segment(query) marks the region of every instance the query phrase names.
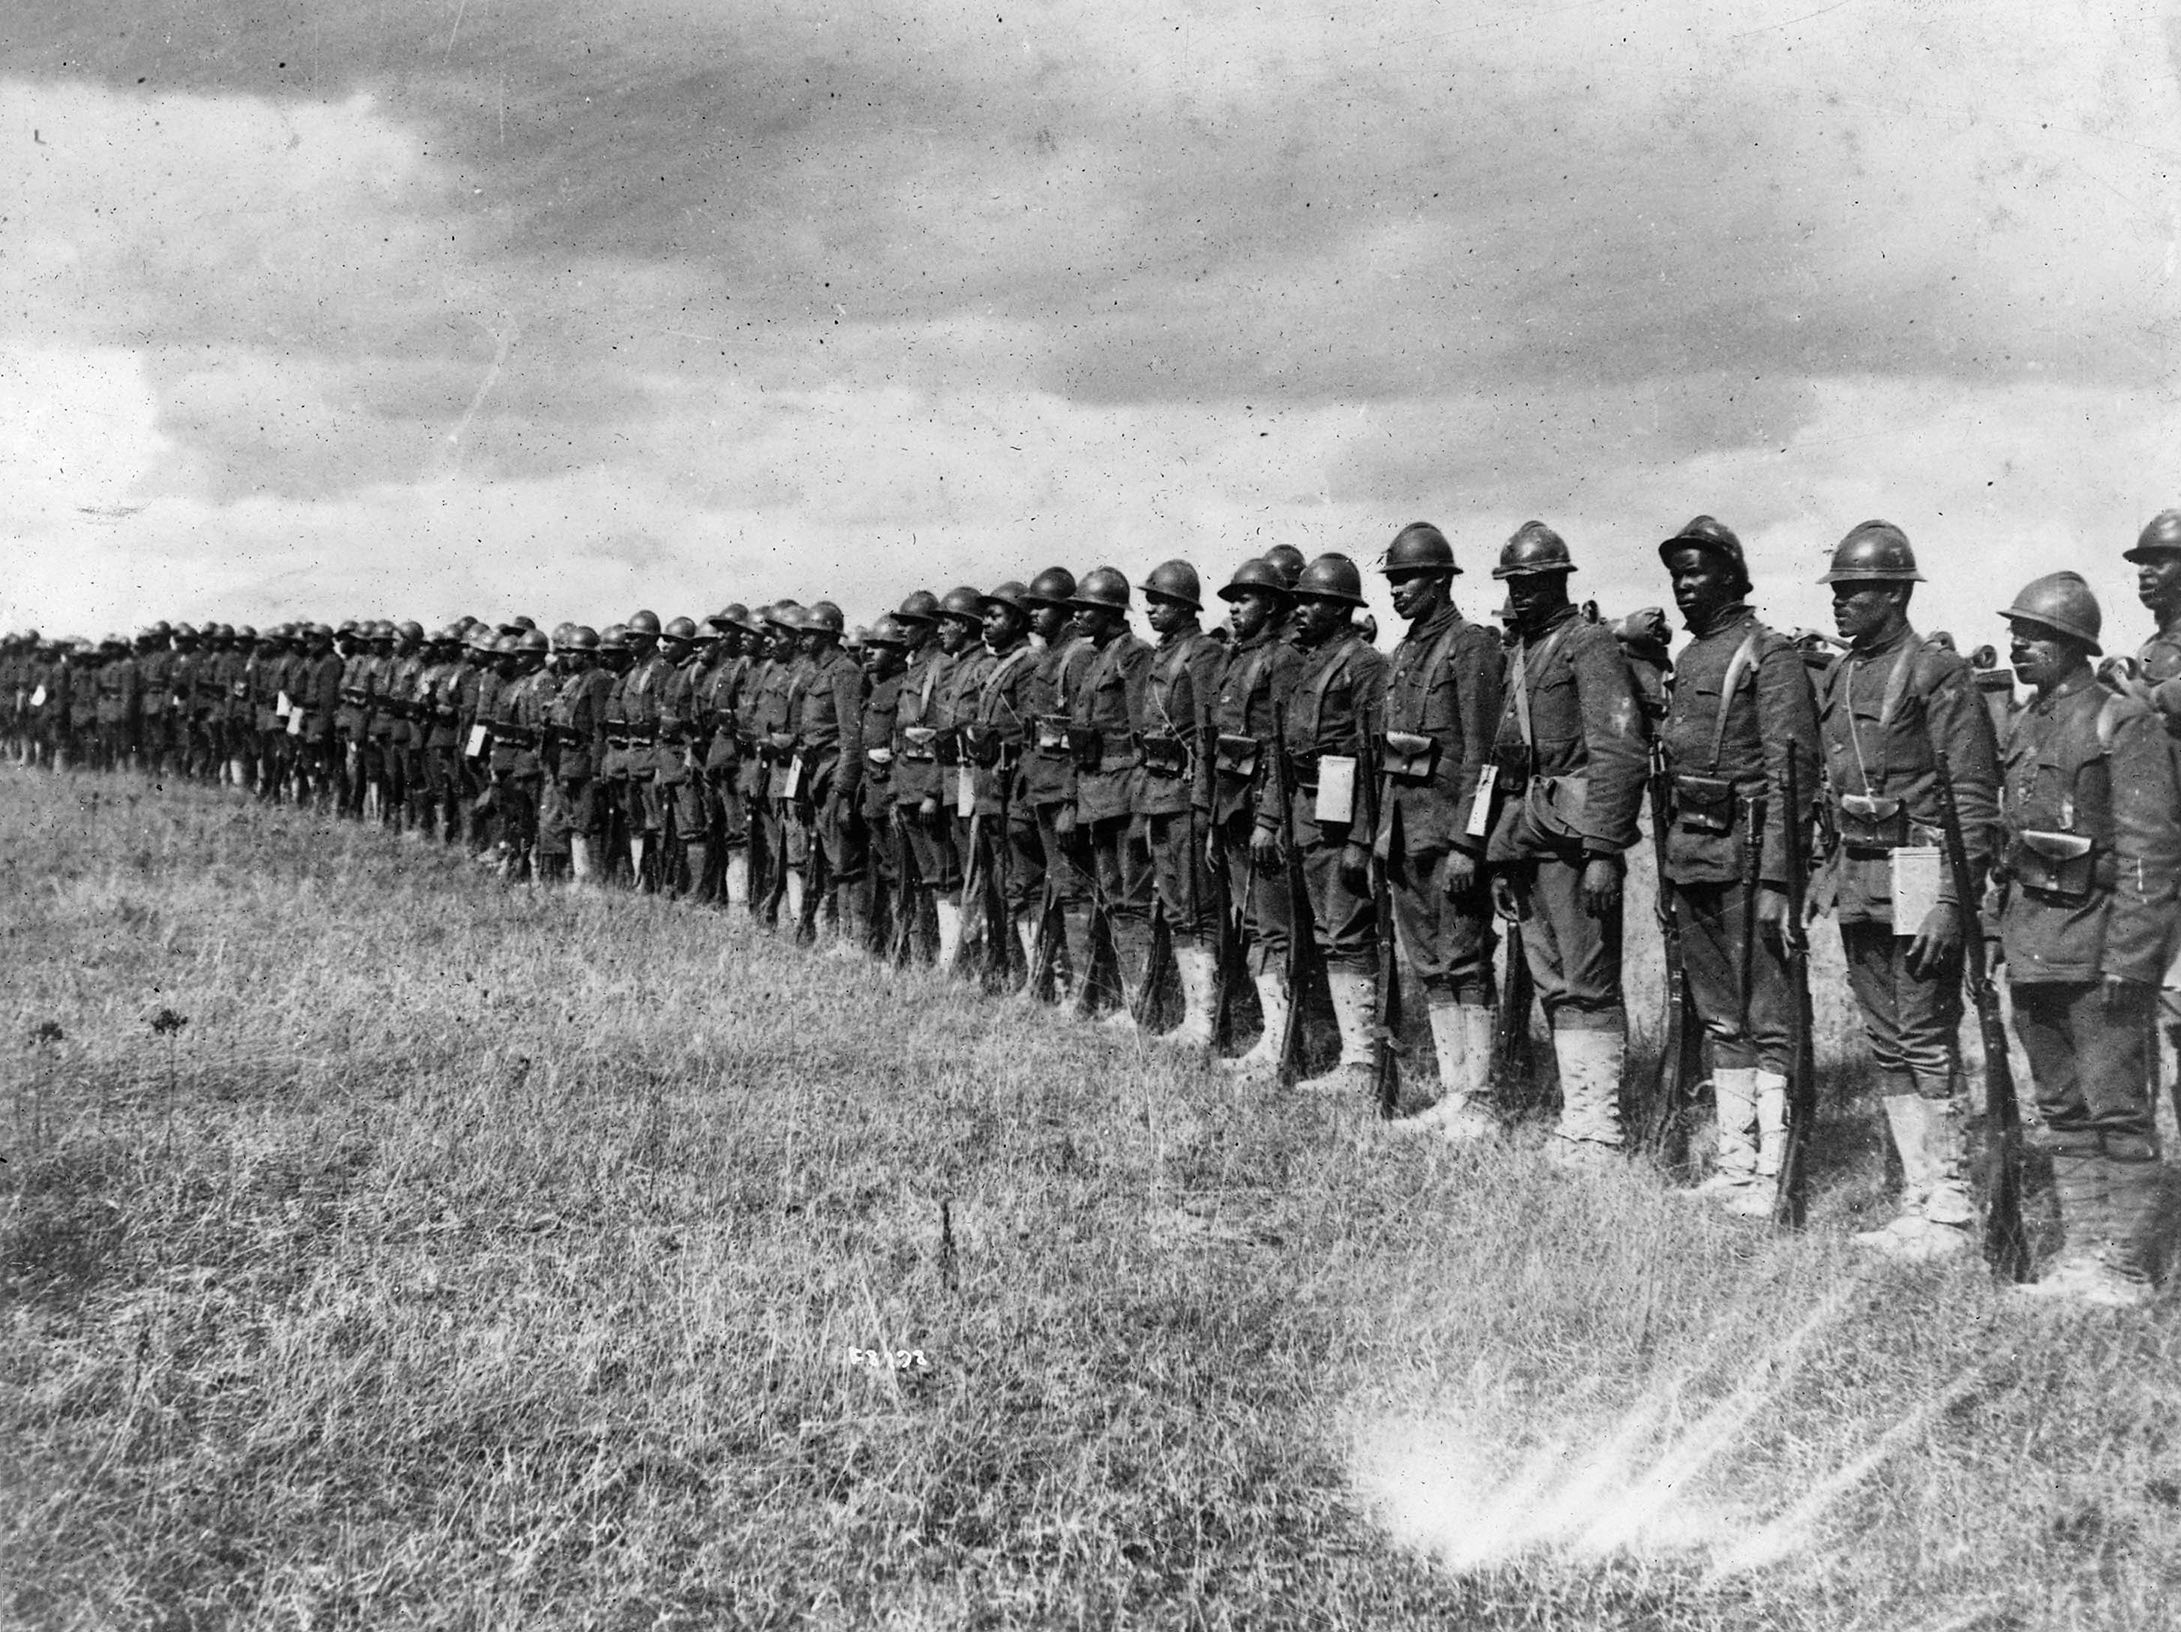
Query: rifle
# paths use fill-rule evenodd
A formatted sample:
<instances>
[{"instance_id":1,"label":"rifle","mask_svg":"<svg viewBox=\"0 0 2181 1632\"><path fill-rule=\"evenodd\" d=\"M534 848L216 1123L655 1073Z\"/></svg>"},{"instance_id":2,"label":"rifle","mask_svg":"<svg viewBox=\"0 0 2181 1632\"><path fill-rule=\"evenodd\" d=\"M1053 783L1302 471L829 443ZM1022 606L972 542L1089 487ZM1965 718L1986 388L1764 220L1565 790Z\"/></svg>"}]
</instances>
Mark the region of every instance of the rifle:
<instances>
[{"instance_id":1,"label":"rifle","mask_svg":"<svg viewBox=\"0 0 2181 1632\"><path fill-rule=\"evenodd\" d=\"M1274 789L1280 812L1280 836L1290 913L1286 969L1289 1003L1280 1046L1278 1080L1282 1087L1293 1085L1303 1074L1304 1014L1307 996L1325 979L1306 882L1300 844L1296 836L1293 810L1294 790L1284 731L1284 710L1274 708Z\"/></svg>"},{"instance_id":2,"label":"rifle","mask_svg":"<svg viewBox=\"0 0 2181 1632\"><path fill-rule=\"evenodd\" d=\"M811 816L805 828L805 859L803 869L803 896L794 935L797 944L807 945L815 942L825 896L831 886L821 831L823 801L813 796L809 801Z\"/></svg>"},{"instance_id":3,"label":"rifle","mask_svg":"<svg viewBox=\"0 0 2181 1632\"><path fill-rule=\"evenodd\" d=\"M1388 1121L1396 1117L1401 1086L1398 1043L1404 1018L1398 956L1398 942L1390 889L1390 874L1394 857L1405 855L1400 806L1394 802L1389 815L1388 860L1372 862L1372 898L1378 945L1377 985L1373 1031L1373 1083L1380 1116ZM1375 765L1371 766L1371 782L1376 785Z\"/></svg>"},{"instance_id":4,"label":"rifle","mask_svg":"<svg viewBox=\"0 0 2181 1632\"><path fill-rule=\"evenodd\" d=\"M973 816L973 825L983 824L983 842L989 850L982 899L985 921L986 955L982 986L987 992L1002 996L1011 988L1015 947L1013 928L1007 909L1006 871L1009 864L1008 846L1009 782L1012 773L1003 756L1000 771L1000 809L996 828L983 816Z\"/></svg>"},{"instance_id":5,"label":"rifle","mask_svg":"<svg viewBox=\"0 0 2181 1632\"><path fill-rule=\"evenodd\" d=\"M908 969L914 955L920 891L914 856L901 806L897 802L892 813L891 826L896 858L896 887L893 908L893 937L889 959L896 969Z\"/></svg>"},{"instance_id":6,"label":"rifle","mask_svg":"<svg viewBox=\"0 0 2181 1632\"><path fill-rule=\"evenodd\" d=\"M1982 1167L1984 1253L1999 1278L2017 1283L2029 1279L2030 1250L2021 1212L2022 1140L2019 1107L1999 993L1990 971L1972 868L1964 842L1948 754L1933 744L1941 833L1960 917L1964 981L1977 1014L1984 1055L1986 1152Z\"/></svg>"},{"instance_id":7,"label":"rifle","mask_svg":"<svg viewBox=\"0 0 2181 1632\"><path fill-rule=\"evenodd\" d=\"M1790 1047L1785 1136L1773 1212L1774 1223L1798 1230L1804 1223L1807 1200L1807 1153L1817 1114L1812 1008L1808 977L1808 940L1804 926L1809 868L1807 809L1800 798L1799 769L1791 752L1784 774L1786 860L1789 910L1783 932L1783 948L1790 984Z\"/></svg>"},{"instance_id":8,"label":"rifle","mask_svg":"<svg viewBox=\"0 0 2181 1632\"><path fill-rule=\"evenodd\" d=\"M1688 987L1676 907L1676 893L1667 868L1671 817L1670 778L1662 746L1653 742L1648 790L1648 804L1656 869L1656 915L1665 954L1666 992L1660 1055L1641 1142L1672 1172L1686 1165L1689 1114L1695 1089L1703 1074L1702 1030Z\"/></svg>"}]
</instances>

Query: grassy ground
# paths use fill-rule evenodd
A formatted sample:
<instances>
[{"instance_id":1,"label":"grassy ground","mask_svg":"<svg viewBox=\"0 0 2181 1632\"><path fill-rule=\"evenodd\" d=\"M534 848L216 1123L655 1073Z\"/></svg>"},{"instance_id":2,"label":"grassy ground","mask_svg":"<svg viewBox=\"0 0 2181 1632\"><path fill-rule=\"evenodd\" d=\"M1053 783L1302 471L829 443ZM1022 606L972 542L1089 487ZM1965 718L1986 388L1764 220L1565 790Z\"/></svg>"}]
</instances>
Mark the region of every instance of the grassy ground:
<instances>
[{"instance_id":1,"label":"grassy ground","mask_svg":"<svg viewBox=\"0 0 2181 1632\"><path fill-rule=\"evenodd\" d=\"M2181 1352L2173 1298L2140 1315L2065 1315L2008 1301L1975 1269L1872 1268L1843 1239L1883 1205L1879 1148L1866 1105L1833 1106L1813 1229L1797 1240L1692 1211L1642 1170L1572 1179L1546 1165L1535 1127L1479 1155L1397 1147L1349 1109L1251 1090L1039 1012L811 958L688 908L502 889L439 852L193 790L0 770L0 1608L29 1626L973 1626L2029 1628L2170 1625L2181 1594Z\"/></svg>"}]
</instances>

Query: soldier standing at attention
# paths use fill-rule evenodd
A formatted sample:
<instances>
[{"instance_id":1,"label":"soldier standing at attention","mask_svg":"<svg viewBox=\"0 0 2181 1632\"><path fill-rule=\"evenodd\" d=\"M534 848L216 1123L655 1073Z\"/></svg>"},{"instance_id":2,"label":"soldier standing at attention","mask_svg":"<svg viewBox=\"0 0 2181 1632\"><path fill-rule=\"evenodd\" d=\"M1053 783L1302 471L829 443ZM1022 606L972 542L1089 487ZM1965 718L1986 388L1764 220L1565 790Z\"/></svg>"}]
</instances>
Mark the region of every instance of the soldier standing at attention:
<instances>
[{"instance_id":1,"label":"soldier standing at attention","mask_svg":"<svg viewBox=\"0 0 2181 1632\"><path fill-rule=\"evenodd\" d=\"M1817 793L1818 733L1809 674L1794 643L1761 624L1746 603L1751 587L1740 539L1711 516L1699 516L1658 547L1691 638L1676 662L1674 688L1660 738L1672 793L1666 867L1674 885L1688 990L1710 1041L1718 1127L1714 1174L1698 1189L1744 1216L1769 1216L1784 1146L1792 1003L1782 936L1789 907L1787 823L1807 815L1787 808L1786 784L1790 763L1803 801ZM1751 815L1761 807L1762 827L1753 829Z\"/></svg>"},{"instance_id":2,"label":"soldier standing at attention","mask_svg":"<svg viewBox=\"0 0 2181 1632\"><path fill-rule=\"evenodd\" d=\"M1372 835L1360 772L1385 716L1389 665L1354 625L1354 612L1365 605L1358 566L1345 555L1325 553L1304 567L1293 591L1303 658L1280 712L1293 798L1282 810L1273 779L1264 781L1251 845L1260 873L1280 869L1286 844L1299 844L1312 923L1292 925L1291 934L1315 933L1324 958L1341 1044L1339 1059L1329 1071L1300 1085L1320 1090L1367 1089L1371 1080L1373 1004L1379 946L1368 875Z\"/></svg>"},{"instance_id":3,"label":"soldier standing at attention","mask_svg":"<svg viewBox=\"0 0 2181 1632\"><path fill-rule=\"evenodd\" d=\"M1553 1038L1563 1096L1555 1157L1584 1159L1618 1152L1623 1143L1619 1101L1627 1031L1622 982L1624 852L1636 842L1649 765L1651 729L1628 663L1612 631L1582 615L1569 598L1568 579L1576 570L1563 539L1540 521L1521 526L1503 548L1493 577L1506 582L1515 630L1506 706L1498 722L1494 758L1499 768L1498 809L1488 856L1508 916L1522 923L1521 948ZM1472 1059L1472 1073L1481 1078L1483 1059Z\"/></svg>"},{"instance_id":4,"label":"soldier standing at attention","mask_svg":"<svg viewBox=\"0 0 2181 1632\"><path fill-rule=\"evenodd\" d=\"M160 621L142 633L138 641L138 662L141 684L140 737L144 766L154 778L164 776L167 760L167 712L171 689L172 652L170 626Z\"/></svg>"},{"instance_id":5,"label":"soldier standing at attention","mask_svg":"<svg viewBox=\"0 0 2181 1632\"><path fill-rule=\"evenodd\" d=\"M603 852L598 774L605 750L605 717L615 680L596 666L600 637L590 626L571 627L563 651L564 674L550 704L546 718L556 749L548 795L555 811L554 822L565 834L572 882L580 886L599 882Z\"/></svg>"},{"instance_id":6,"label":"soldier standing at attention","mask_svg":"<svg viewBox=\"0 0 2181 1632\"><path fill-rule=\"evenodd\" d=\"M1898 1256L1923 1257L1961 1250L1972 1216L1957 1105L1964 918L1948 867L1938 867L1935 895L1910 923L1896 918L1894 880L1898 850L1942 843L1935 751L1946 753L1968 859L1979 886L1988 868L1997 792L1996 744L1969 665L1952 650L1921 638L1907 621L1913 585L1923 581L1906 535L1890 523L1870 520L1847 533L1821 582L1831 586L1837 631L1849 646L1825 671L1817 686L1830 844L1815 905L1832 904L1838 915L1850 986L1860 1007L1889 1129L1904 1173L1900 1215L1885 1228L1858 1234L1858 1242Z\"/></svg>"},{"instance_id":7,"label":"soldier standing at attention","mask_svg":"<svg viewBox=\"0 0 2181 1632\"><path fill-rule=\"evenodd\" d=\"M882 616L866 637L863 662L865 685L860 737L864 762L859 795L867 861L865 875L853 892L859 900L852 921L865 929L865 940L861 944L842 938L849 955L880 951L871 927L878 919L877 902L882 895L890 902L896 899L901 862L893 780L897 708L903 682L908 636L896 616ZM844 909L843 925L851 921Z\"/></svg>"},{"instance_id":8,"label":"soldier standing at attention","mask_svg":"<svg viewBox=\"0 0 2181 1632\"><path fill-rule=\"evenodd\" d=\"M2121 686L2149 705L2160 717L2176 756L2177 780L2181 780L2181 510L2167 509L2152 519L2124 558L2137 567L2138 599L2155 620L2155 632L2122 669ZM2181 1068L2181 918L2177 918L2176 944L2172 947L2159 1001L2160 1024ZM2173 1090L2176 1110L2181 1112L2181 1082Z\"/></svg>"},{"instance_id":9,"label":"soldier standing at attention","mask_svg":"<svg viewBox=\"0 0 2181 1632\"><path fill-rule=\"evenodd\" d=\"M941 930L940 960L943 968L954 952L947 912L940 910L949 891L959 891L960 879L950 826L941 804L943 774L939 749L941 702L938 692L954 659L936 645L938 598L921 590L904 600L896 615L911 642L906 673L897 703L893 783L897 808L922 898L931 898ZM950 927L958 936L958 912Z\"/></svg>"},{"instance_id":10,"label":"soldier standing at attention","mask_svg":"<svg viewBox=\"0 0 2181 1632\"><path fill-rule=\"evenodd\" d=\"M780 601L764 614L773 659L759 681L751 715L763 768L760 781L761 797L752 818L764 822L768 875L760 895L761 918L769 927L777 921L781 900L787 899L791 926L796 920L800 902L803 836L787 797L794 745L792 726L796 692L808 667L801 651L802 608L793 601Z\"/></svg>"},{"instance_id":11,"label":"soldier standing at attention","mask_svg":"<svg viewBox=\"0 0 2181 1632\"><path fill-rule=\"evenodd\" d=\"M654 782L660 813L659 883L663 893L686 896L700 889L708 863L707 834L700 762L694 753L697 736L698 628L693 618L677 616L664 625L660 648L661 676L655 699L656 744L653 752Z\"/></svg>"},{"instance_id":12,"label":"soldier standing at attention","mask_svg":"<svg viewBox=\"0 0 2181 1632\"><path fill-rule=\"evenodd\" d=\"M712 660L699 679L696 690L700 746L698 751L705 797L711 876L705 882L706 898L723 907L747 899L747 838L739 779L742 753L738 733L741 686L749 664L743 652L749 615L747 607L735 602L714 615L707 626L717 634L712 644Z\"/></svg>"},{"instance_id":13,"label":"soldier standing at attention","mask_svg":"<svg viewBox=\"0 0 2181 1632\"><path fill-rule=\"evenodd\" d=\"M1251 969L1263 1016L1263 1031L1249 1050L1225 1063L1239 1073L1269 1075L1277 1071L1287 1016L1287 992L1281 976L1290 924L1287 892L1277 871L1250 866L1250 840L1274 748L1274 712L1282 706L1302 661L1294 642L1289 581L1271 561L1261 558L1241 563L1218 595L1230 604L1229 624L1232 640L1223 660L1210 729L1214 744L1210 797L1210 861L1223 882L1222 896L1244 915L1250 942Z\"/></svg>"},{"instance_id":14,"label":"soldier standing at attention","mask_svg":"<svg viewBox=\"0 0 2181 1632\"><path fill-rule=\"evenodd\" d=\"M502 685L492 626L480 622L471 629L468 641L470 663L456 690L462 774L460 788L468 853L473 857L481 855L490 841L489 794L489 741L491 724L497 714L498 693Z\"/></svg>"},{"instance_id":15,"label":"soldier standing at attention","mask_svg":"<svg viewBox=\"0 0 2181 1632\"><path fill-rule=\"evenodd\" d=\"M1070 602L1078 587L1067 568L1054 565L1037 574L1020 598L1029 611L1033 656L1030 680L1021 700L1031 724L1010 821L1012 850L1009 908L1019 929L1028 927L1033 948L1047 905L1059 911L1061 945L1052 949L1052 995L1056 1002L1068 1001L1084 948L1066 949L1067 923L1080 921L1089 883L1076 858L1059 838L1058 817L1074 803L1074 776L1068 738L1070 699L1095 650L1075 632ZM1038 995L1035 982L1024 989L1033 998Z\"/></svg>"},{"instance_id":16,"label":"soldier standing at attention","mask_svg":"<svg viewBox=\"0 0 2181 1632\"><path fill-rule=\"evenodd\" d=\"M630 656L630 667L622 678L617 701L625 739L623 797L632 884L647 893L660 889L672 867L669 859L658 853L666 823L658 779L659 707L672 667L658 650L662 623L654 612L641 608L627 619L624 636Z\"/></svg>"},{"instance_id":17,"label":"soldier standing at attention","mask_svg":"<svg viewBox=\"0 0 2181 1632\"><path fill-rule=\"evenodd\" d=\"M858 917L863 859L856 837L860 830L859 788L865 765L862 736L864 679L859 661L843 649L845 618L837 603L819 599L808 608L803 619L803 654L808 672L797 691L790 726L800 767L793 796L797 822L805 827L814 858L821 860L835 901L839 936L845 944L860 944L868 928ZM825 903L817 902L810 910L821 914Z\"/></svg>"},{"instance_id":18,"label":"soldier standing at attention","mask_svg":"<svg viewBox=\"0 0 2181 1632\"><path fill-rule=\"evenodd\" d=\"M1132 807L1142 822L1151 860L1155 893L1171 934L1184 1002L1184 1016L1170 1038L1179 1046L1209 1048L1214 1037L1215 946L1214 892L1206 869L1211 792L1206 736L1226 658L1224 647L1200 628L1201 584L1194 567L1174 559L1155 568L1140 587L1146 598L1146 617L1157 639L1145 686L1140 745L1142 764Z\"/></svg>"},{"instance_id":19,"label":"soldier standing at attention","mask_svg":"<svg viewBox=\"0 0 2181 1632\"><path fill-rule=\"evenodd\" d=\"M983 923L963 914L963 889L970 864L975 795L974 770L963 754L963 728L975 720L979 687L996 660L983 643L983 596L974 588L963 584L943 595L936 614L938 647L949 660L924 721L937 729L940 819L948 831L953 870L948 882L935 896L940 942L938 966L949 975L963 974L968 953L982 946Z\"/></svg>"},{"instance_id":20,"label":"soldier standing at attention","mask_svg":"<svg viewBox=\"0 0 2181 1632\"><path fill-rule=\"evenodd\" d=\"M2032 581L2007 609L2014 670L2036 695L2015 720L2003 753L2001 808L2005 848L1996 871L2007 887L2000 928L2018 1035L2029 1058L2065 1238L2056 1260L2026 1292L2112 1307L2147 1302L2154 1266L2144 1249L2161 1175L2145 1057L2159 981L2169 964L2181 870L2181 826L2170 741L2152 707L2098 685L2089 661L2100 653L2101 610L2082 577L2062 571Z\"/></svg>"},{"instance_id":21,"label":"soldier standing at attention","mask_svg":"<svg viewBox=\"0 0 2181 1632\"><path fill-rule=\"evenodd\" d=\"M1100 566L1083 577L1071 602L1077 631L1093 651L1070 701L1070 741L1074 759L1075 806L1057 819L1056 835L1063 846L1080 845L1093 895L1111 927L1122 990L1122 1003L1112 1016L1118 1025L1132 1022L1149 962L1151 880L1149 859L1132 813L1140 761L1137 746L1153 649L1128 631L1129 583L1118 569ZM1088 926L1070 925L1069 942L1084 949L1078 972L1087 971L1095 951ZM1080 1013L1093 991L1086 982L1078 993Z\"/></svg>"},{"instance_id":22,"label":"soldier standing at attention","mask_svg":"<svg viewBox=\"0 0 2181 1632\"><path fill-rule=\"evenodd\" d=\"M344 663L334 649L334 630L321 622L308 627L309 650L301 674L302 693L295 700L305 712L297 737L297 802L313 801L321 814L333 814L338 788L338 747L334 737L334 722L339 709Z\"/></svg>"},{"instance_id":23,"label":"soldier standing at attention","mask_svg":"<svg viewBox=\"0 0 2181 1632\"><path fill-rule=\"evenodd\" d=\"M970 767L976 849L972 868L987 888L1003 889L1002 909L1009 923L1008 944L987 949L989 958L1012 982L1017 964L1027 974L1034 954L1035 917L1029 908L1038 884L1016 876L1023 861L1008 829L1014 822L1019 773L1035 705L1038 654L1030 638L1032 611L1024 584L1009 579L979 598L982 641L988 661L970 702L970 715L962 726L963 758ZM964 909L982 922L981 902L969 901Z\"/></svg>"}]
</instances>

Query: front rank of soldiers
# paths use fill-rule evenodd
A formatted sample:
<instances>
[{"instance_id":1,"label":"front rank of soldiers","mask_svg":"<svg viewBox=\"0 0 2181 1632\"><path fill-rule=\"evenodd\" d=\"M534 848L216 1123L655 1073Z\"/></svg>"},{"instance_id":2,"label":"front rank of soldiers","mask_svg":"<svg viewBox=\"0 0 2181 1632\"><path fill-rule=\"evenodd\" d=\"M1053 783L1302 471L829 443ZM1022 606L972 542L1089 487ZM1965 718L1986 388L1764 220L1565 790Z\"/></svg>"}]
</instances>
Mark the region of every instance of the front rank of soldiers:
<instances>
[{"instance_id":1,"label":"front rank of soldiers","mask_svg":"<svg viewBox=\"0 0 2181 1632\"><path fill-rule=\"evenodd\" d=\"M1997 1114L1958 1042L1981 948L2003 960L2062 1237L2031 1292L2104 1306L2141 1302L2162 1270L2153 1084L2159 1037L2181 1046L2181 512L2162 512L2125 552L2154 627L2138 653L2106 659L2100 606L2074 573L2037 578L2006 606L2012 672L1916 631L1909 608L1924 575L1902 528L1873 520L1848 530L1825 573L1838 638L1781 635L1760 621L1741 539L1702 514L1657 546L1688 639L1675 654L1657 607L1608 623L1570 594L1576 555L1550 525L1526 522L1497 551L1503 631L1463 615L1454 545L1428 522L1400 528L1376 565L1405 629L1389 657L1375 648L1359 563L1277 547L1236 567L1217 591L1227 627L1207 633L1205 585L1192 563L1169 559L1137 582L1110 565L916 593L863 630L825 598L541 632L532 621L152 624L129 641L0 640L0 720L16 764L204 780L462 848L507 879L630 887L694 899L882 967L915 965L1140 1033L1243 1084L1285 1081L1360 1105L1384 1078L1391 978L1413 986L1437 1082L1381 1099L1396 1131L1480 1151L1516 1116L1500 1054L1527 1016L1495 1010L1502 969L1524 976L1550 1034L1560 1107L1549 1151L1566 1166L1610 1164L1712 1111L1691 1193L1737 1216L1800 1218L1801 1146L1814 1112L1803 935L1820 916L1835 921L1900 1184L1892 1218L1855 1236L1872 1253L1919 1260L1991 1251ZM1625 855L1648 829L1659 861L1661 913L1701 1075L1670 1104L1630 1073L1623 963Z\"/></svg>"}]
</instances>

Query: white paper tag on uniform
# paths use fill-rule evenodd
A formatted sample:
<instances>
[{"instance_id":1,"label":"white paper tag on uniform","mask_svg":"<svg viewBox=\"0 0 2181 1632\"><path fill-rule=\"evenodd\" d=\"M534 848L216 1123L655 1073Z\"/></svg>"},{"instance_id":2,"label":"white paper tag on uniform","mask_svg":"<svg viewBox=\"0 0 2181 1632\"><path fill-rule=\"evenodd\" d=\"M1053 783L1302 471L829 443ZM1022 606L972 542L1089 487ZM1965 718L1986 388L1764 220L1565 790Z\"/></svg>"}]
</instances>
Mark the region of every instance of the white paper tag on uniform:
<instances>
[{"instance_id":1,"label":"white paper tag on uniform","mask_svg":"<svg viewBox=\"0 0 2181 1632\"><path fill-rule=\"evenodd\" d=\"M476 758L484 752L489 736L489 729L484 723L475 723L472 727L465 751L465 757Z\"/></svg>"},{"instance_id":2,"label":"white paper tag on uniform","mask_svg":"<svg viewBox=\"0 0 2181 1632\"><path fill-rule=\"evenodd\" d=\"M1890 887L1894 933L1898 938L1912 938L1919 932L1925 919L1940 902L1941 850L1936 846L1904 846L1893 849L1889 856Z\"/></svg>"},{"instance_id":3,"label":"white paper tag on uniform","mask_svg":"<svg viewBox=\"0 0 2181 1632\"><path fill-rule=\"evenodd\" d=\"M966 814L974 812L976 801L974 768L966 764L957 766L956 805L957 810Z\"/></svg>"},{"instance_id":4,"label":"white paper tag on uniform","mask_svg":"<svg viewBox=\"0 0 2181 1632\"><path fill-rule=\"evenodd\" d=\"M803 758L799 753L791 758L786 771L783 793L785 797L793 799L798 796L802 790L805 771Z\"/></svg>"},{"instance_id":5,"label":"white paper tag on uniform","mask_svg":"<svg viewBox=\"0 0 2181 1632\"><path fill-rule=\"evenodd\" d=\"M1318 766L1319 779L1314 810L1315 820L1320 823L1351 823L1354 818L1356 759L1349 756L1320 755Z\"/></svg>"},{"instance_id":6,"label":"white paper tag on uniform","mask_svg":"<svg viewBox=\"0 0 2181 1632\"><path fill-rule=\"evenodd\" d=\"M290 711L287 718L287 734L294 736L302 735L304 720L304 711L298 708Z\"/></svg>"},{"instance_id":7,"label":"white paper tag on uniform","mask_svg":"<svg viewBox=\"0 0 2181 1632\"><path fill-rule=\"evenodd\" d=\"M1488 762L1481 768L1474 796L1465 825L1466 836L1483 837L1489 833L1493 797L1499 773L1499 765Z\"/></svg>"},{"instance_id":8,"label":"white paper tag on uniform","mask_svg":"<svg viewBox=\"0 0 2181 1632\"><path fill-rule=\"evenodd\" d=\"M295 712L293 705L286 691L281 691L277 694L275 710L276 718L287 719Z\"/></svg>"},{"instance_id":9,"label":"white paper tag on uniform","mask_svg":"<svg viewBox=\"0 0 2181 1632\"><path fill-rule=\"evenodd\" d=\"M47 701L47 688L41 683L33 691L29 700L32 707L41 709Z\"/></svg>"}]
</instances>

